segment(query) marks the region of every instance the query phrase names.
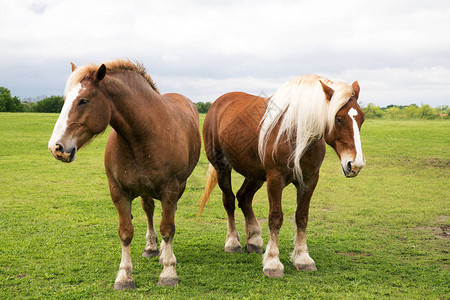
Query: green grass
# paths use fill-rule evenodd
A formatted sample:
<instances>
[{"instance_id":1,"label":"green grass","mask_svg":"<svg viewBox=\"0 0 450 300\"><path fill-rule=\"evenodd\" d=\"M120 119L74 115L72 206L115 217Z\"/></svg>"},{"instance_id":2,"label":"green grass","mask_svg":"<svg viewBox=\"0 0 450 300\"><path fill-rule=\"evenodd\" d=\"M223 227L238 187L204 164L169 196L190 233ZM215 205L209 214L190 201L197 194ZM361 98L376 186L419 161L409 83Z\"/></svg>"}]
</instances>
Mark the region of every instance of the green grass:
<instances>
[{"instance_id":1,"label":"green grass","mask_svg":"<svg viewBox=\"0 0 450 300\"><path fill-rule=\"evenodd\" d=\"M1 114L0 121L0 299L25 298L77 299L204 298L216 299L231 298L257 298L278 299L282 298L361 299L397 298L404 299L450 299L449 248L450 121L407 121L367 120L362 130L363 150L368 163L357 178L349 179L344 177L335 153L329 147L321 172L321 177L312 200L308 230L308 247L318 268L316 272L298 272L288 260L293 248L295 198L292 186L285 189L283 206L285 219L280 235L280 258L285 266L285 277L279 279L267 278L262 274L261 254L227 254L223 250L226 233L226 215L222 206L220 190L215 189L199 223L195 217L208 163L204 154L189 181L187 189L178 205L174 249L178 262L177 268L180 284L174 288L155 286L162 268L156 259L141 258L145 242L145 215L137 200L133 209L135 232L132 248L133 272L137 287L134 291L114 291L112 287L120 261L121 250L117 234L118 218L110 199L103 164L103 157L107 133L99 137L79 153L73 164L64 164L53 159L46 146L57 118L57 114ZM264 186L256 195L254 202L255 211L262 224L264 242L268 242L268 204ZM237 225L244 241L243 214L237 210ZM238 189L243 177L233 174L234 190ZM159 224L161 210L158 202L154 221Z\"/></svg>"}]
</instances>

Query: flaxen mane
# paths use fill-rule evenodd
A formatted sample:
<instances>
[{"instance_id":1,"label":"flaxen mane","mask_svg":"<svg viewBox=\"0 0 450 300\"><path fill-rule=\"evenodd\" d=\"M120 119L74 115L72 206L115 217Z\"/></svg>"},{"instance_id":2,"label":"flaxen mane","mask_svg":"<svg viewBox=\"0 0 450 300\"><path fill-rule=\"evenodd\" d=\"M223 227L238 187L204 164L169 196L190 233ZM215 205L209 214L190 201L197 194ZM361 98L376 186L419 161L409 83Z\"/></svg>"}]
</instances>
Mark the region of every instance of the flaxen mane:
<instances>
[{"instance_id":1,"label":"flaxen mane","mask_svg":"<svg viewBox=\"0 0 450 300\"><path fill-rule=\"evenodd\" d=\"M333 128L335 116L339 109L346 104L352 95L353 91L351 86L343 82L333 82L325 78L315 75L304 75L289 81L280 87L271 98L268 104L265 114L262 119L258 145L260 158L264 162L267 142L272 131L280 121L280 128L275 139L274 152L281 139L285 139L289 142L294 142L295 148L290 159L293 166L294 177L301 183L303 182L300 160L304 152L312 141L320 137L324 134L327 127L330 133ZM332 88L335 91L330 102L326 100L320 81Z\"/></svg>"},{"instance_id":2,"label":"flaxen mane","mask_svg":"<svg viewBox=\"0 0 450 300\"><path fill-rule=\"evenodd\" d=\"M104 63L106 67L108 72L132 71L137 73L144 77L151 86L153 90L160 94L160 92L152 78L148 75L144 66L140 62L134 63L129 60L125 60L117 59ZM91 64L79 67L74 70L66 83L65 94L71 90L71 88L85 79L98 70L101 65Z\"/></svg>"}]
</instances>

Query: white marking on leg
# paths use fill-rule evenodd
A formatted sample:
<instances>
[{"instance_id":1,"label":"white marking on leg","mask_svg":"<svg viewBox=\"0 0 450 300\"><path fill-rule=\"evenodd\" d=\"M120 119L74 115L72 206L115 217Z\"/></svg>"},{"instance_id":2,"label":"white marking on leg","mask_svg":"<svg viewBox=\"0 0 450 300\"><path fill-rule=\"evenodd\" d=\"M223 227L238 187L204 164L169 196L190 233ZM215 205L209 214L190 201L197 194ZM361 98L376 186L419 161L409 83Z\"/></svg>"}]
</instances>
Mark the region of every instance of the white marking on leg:
<instances>
[{"instance_id":1,"label":"white marking on leg","mask_svg":"<svg viewBox=\"0 0 450 300\"><path fill-rule=\"evenodd\" d=\"M305 231L297 228L297 231L294 240L294 250L291 256L291 260L296 268L298 270L302 269L303 270L307 270L311 271L316 270L315 261L309 256L306 241L306 235Z\"/></svg>"},{"instance_id":2,"label":"white marking on leg","mask_svg":"<svg viewBox=\"0 0 450 300\"><path fill-rule=\"evenodd\" d=\"M122 282L134 281L131 274L132 274L132 265L130 253L130 245L126 246L122 246L122 257L120 265L118 274L115 283Z\"/></svg>"},{"instance_id":3,"label":"white marking on leg","mask_svg":"<svg viewBox=\"0 0 450 300\"><path fill-rule=\"evenodd\" d=\"M161 243L161 248L160 263L163 264L163 269L159 277L159 281L162 283L165 281L177 281L178 279L175 268L176 264L177 263L176 258L173 252L172 242L173 240L171 237L167 243L164 239Z\"/></svg>"},{"instance_id":4,"label":"white marking on leg","mask_svg":"<svg viewBox=\"0 0 450 300\"><path fill-rule=\"evenodd\" d=\"M161 252L162 264L165 266L173 265L173 266L177 264L176 258L173 252L172 241L172 239L170 239L167 243L163 240L161 244Z\"/></svg>"},{"instance_id":5,"label":"white marking on leg","mask_svg":"<svg viewBox=\"0 0 450 300\"><path fill-rule=\"evenodd\" d=\"M176 258L173 252L172 241L172 239L170 239L167 243L163 240L161 244L161 252L162 264L166 266L171 265L175 266L177 262L176 259Z\"/></svg>"},{"instance_id":6,"label":"white marking on leg","mask_svg":"<svg viewBox=\"0 0 450 300\"><path fill-rule=\"evenodd\" d=\"M278 238L279 232L278 231L274 232L271 232L269 241L266 247L266 250L263 257L263 272L268 276L279 277L283 276L284 267L279 258Z\"/></svg>"},{"instance_id":7,"label":"white marking on leg","mask_svg":"<svg viewBox=\"0 0 450 300\"><path fill-rule=\"evenodd\" d=\"M348 113L353 122L353 126L354 140L356 152L356 157L354 162L355 166L362 168L365 165L362 150L361 144L360 133L357 122L356 121L354 117L358 115L357 109L351 108Z\"/></svg>"},{"instance_id":8,"label":"white marking on leg","mask_svg":"<svg viewBox=\"0 0 450 300\"><path fill-rule=\"evenodd\" d=\"M56 147L56 144L64 135L68 125L68 119L70 110L71 111L74 101L78 96L81 89L81 83L79 83L72 88L66 96L66 99L64 103L63 107L56 123L51 137L49 141L48 146L51 151Z\"/></svg>"}]
</instances>

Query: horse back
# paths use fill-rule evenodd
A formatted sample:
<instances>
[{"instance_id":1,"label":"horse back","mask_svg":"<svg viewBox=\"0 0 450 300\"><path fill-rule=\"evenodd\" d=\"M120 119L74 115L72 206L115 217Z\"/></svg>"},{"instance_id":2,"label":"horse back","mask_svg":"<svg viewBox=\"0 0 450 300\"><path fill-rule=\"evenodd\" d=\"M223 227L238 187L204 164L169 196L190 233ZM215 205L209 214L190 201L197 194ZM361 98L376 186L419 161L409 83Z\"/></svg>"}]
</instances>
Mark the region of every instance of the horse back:
<instances>
[{"instance_id":1,"label":"horse back","mask_svg":"<svg viewBox=\"0 0 450 300\"><path fill-rule=\"evenodd\" d=\"M168 93L161 96L165 101L170 119L174 120L174 130L184 133L186 148L190 150L188 151L189 159L189 168L188 166L189 174L194 169L200 155L201 141L199 126L199 115L196 106L189 98L177 93Z\"/></svg>"},{"instance_id":2,"label":"horse back","mask_svg":"<svg viewBox=\"0 0 450 300\"><path fill-rule=\"evenodd\" d=\"M161 96L165 99L168 104L178 108L181 109L180 113L187 113L189 117L196 121L198 127L199 121L199 115L196 107L194 103L188 98L180 94L176 93L167 93Z\"/></svg>"}]
</instances>

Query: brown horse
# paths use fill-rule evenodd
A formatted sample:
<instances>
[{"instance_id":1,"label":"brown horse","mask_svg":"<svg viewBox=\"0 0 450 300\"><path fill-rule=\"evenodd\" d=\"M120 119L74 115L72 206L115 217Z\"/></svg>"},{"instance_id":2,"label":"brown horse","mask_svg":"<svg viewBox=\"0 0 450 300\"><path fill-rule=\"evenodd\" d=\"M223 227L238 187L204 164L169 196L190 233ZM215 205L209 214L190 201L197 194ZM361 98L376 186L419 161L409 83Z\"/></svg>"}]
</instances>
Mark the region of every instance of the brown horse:
<instances>
[{"instance_id":1,"label":"brown horse","mask_svg":"<svg viewBox=\"0 0 450 300\"><path fill-rule=\"evenodd\" d=\"M175 231L174 217L178 200L184 192L186 181L198 161L201 146L198 115L195 105L187 98L178 94L169 94L161 95L142 65L122 60L114 60L101 65L89 65L77 68L72 63L72 73L67 82L65 92L65 102L49 142L49 149L56 158L64 162L74 161L76 151L85 145L96 135L104 131L110 123L112 128L105 152L105 166L112 200L118 212L119 218L119 235L122 247L122 258L114 289L131 289L135 288L129 247L133 237L133 230L131 208L133 199L140 196L143 208L147 216L147 243L142 256L149 257L158 255L157 235L153 224L154 198L162 202L162 218L160 226L160 232L162 236L160 262L164 266L158 284L172 286L179 282L175 269L176 261L172 248L172 243Z\"/></svg>"},{"instance_id":2,"label":"brown horse","mask_svg":"<svg viewBox=\"0 0 450 300\"><path fill-rule=\"evenodd\" d=\"M294 79L281 86L271 98L267 99L239 92L229 93L222 96L213 103L205 119L203 132L206 154L211 164L208 172L207 185L199 212L201 212L212 190L217 182L223 193L223 203L228 216L228 231L225 246L226 252L241 252L241 247L234 217L235 199L231 185L231 170L234 169L245 177L245 181L237 193L238 203L245 217L246 237L246 251L261 253L263 244L261 230L252 208L252 200L254 195L266 180L270 208L269 219L270 238L263 259L263 273L271 277L280 277L284 275L284 267L279 259L278 238L283 219L281 200L283 189L292 182L297 188L297 209L295 215L296 225L295 246L291 258L296 269L316 270L315 262L309 256L306 243L306 230L310 200L319 178L319 170L325 155L325 142L334 148L340 159L345 176L350 177L356 176L364 165L365 161L361 151L360 128L364 120L364 114L357 103L360 88L356 81L351 85L341 82L334 83L324 78L312 74Z\"/></svg>"}]
</instances>

